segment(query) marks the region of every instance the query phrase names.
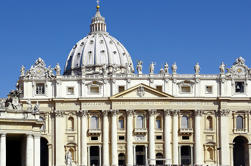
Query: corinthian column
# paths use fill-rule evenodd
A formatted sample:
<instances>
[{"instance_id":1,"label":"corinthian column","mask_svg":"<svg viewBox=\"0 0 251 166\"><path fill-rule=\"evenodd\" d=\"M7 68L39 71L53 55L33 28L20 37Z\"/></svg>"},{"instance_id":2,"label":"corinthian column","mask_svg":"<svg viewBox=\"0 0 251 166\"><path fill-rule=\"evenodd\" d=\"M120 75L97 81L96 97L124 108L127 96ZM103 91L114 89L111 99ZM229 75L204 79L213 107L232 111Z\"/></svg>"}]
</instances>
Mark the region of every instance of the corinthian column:
<instances>
[{"instance_id":1,"label":"corinthian column","mask_svg":"<svg viewBox=\"0 0 251 166\"><path fill-rule=\"evenodd\" d=\"M6 134L4 133L2 133L0 139L0 166L6 166Z\"/></svg>"},{"instance_id":2,"label":"corinthian column","mask_svg":"<svg viewBox=\"0 0 251 166\"><path fill-rule=\"evenodd\" d=\"M41 135L38 134L34 135L34 156L35 154L34 159L35 166L40 166L40 136Z\"/></svg>"},{"instance_id":3,"label":"corinthian column","mask_svg":"<svg viewBox=\"0 0 251 166\"><path fill-rule=\"evenodd\" d=\"M127 166L133 166L133 138L132 134L133 130L133 110L127 110Z\"/></svg>"},{"instance_id":4,"label":"corinthian column","mask_svg":"<svg viewBox=\"0 0 251 166\"><path fill-rule=\"evenodd\" d=\"M33 141L33 136L31 134L27 134L26 143L26 166L34 166L33 163L34 165L33 160L33 156L34 152L32 151L34 151L33 147L34 139Z\"/></svg>"},{"instance_id":5,"label":"corinthian column","mask_svg":"<svg viewBox=\"0 0 251 166\"><path fill-rule=\"evenodd\" d=\"M201 123L201 119L202 111L200 110L196 110L195 113L195 166L201 166L203 165L203 161L202 158L203 154L201 140L201 132L200 134L201 128L200 129Z\"/></svg>"},{"instance_id":6,"label":"corinthian column","mask_svg":"<svg viewBox=\"0 0 251 166\"><path fill-rule=\"evenodd\" d=\"M221 146L220 157L221 165L224 165L229 166L230 164L230 155L229 138L229 130L228 126L229 124L228 120L228 116L230 112L229 110L220 110L219 114L220 116L220 142Z\"/></svg>"},{"instance_id":7,"label":"corinthian column","mask_svg":"<svg viewBox=\"0 0 251 166\"><path fill-rule=\"evenodd\" d=\"M170 112L171 114L170 110L164 110L164 138L165 144L164 144L165 160L165 165L171 165L172 161L171 150L171 133L170 135L171 129L171 121Z\"/></svg>"},{"instance_id":8,"label":"corinthian column","mask_svg":"<svg viewBox=\"0 0 251 166\"><path fill-rule=\"evenodd\" d=\"M149 159L150 157L149 165L152 166L156 165L155 148L155 118L156 110L149 110Z\"/></svg>"},{"instance_id":9,"label":"corinthian column","mask_svg":"<svg viewBox=\"0 0 251 166\"><path fill-rule=\"evenodd\" d=\"M105 110L101 113L103 113L103 166L107 166L111 165L109 163L109 131L108 129L109 127L108 122L109 124L108 119L108 112L109 111Z\"/></svg>"},{"instance_id":10,"label":"corinthian column","mask_svg":"<svg viewBox=\"0 0 251 166\"><path fill-rule=\"evenodd\" d=\"M118 160L117 145L117 115L118 111L117 110L113 110L112 113L112 132L111 130L112 136L111 142L112 144L112 166L118 166Z\"/></svg>"},{"instance_id":11,"label":"corinthian column","mask_svg":"<svg viewBox=\"0 0 251 166\"><path fill-rule=\"evenodd\" d=\"M178 165L179 163L179 152L178 154L179 149L178 144L178 116L179 110L173 110L173 133L172 131L173 137L173 141L172 139L173 145L173 165Z\"/></svg>"},{"instance_id":12,"label":"corinthian column","mask_svg":"<svg viewBox=\"0 0 251 166\"><path fill-rule=\"evenodd\" d=\"M87 158L87 127L88 129L87 124L87 119L88 111L82 111L81 114L82 112L81 125L81 140L82 144L81 149L81 162L83 166L87 166L88 165L87 162L88 161Z\"/></svg>"}]
</instances>

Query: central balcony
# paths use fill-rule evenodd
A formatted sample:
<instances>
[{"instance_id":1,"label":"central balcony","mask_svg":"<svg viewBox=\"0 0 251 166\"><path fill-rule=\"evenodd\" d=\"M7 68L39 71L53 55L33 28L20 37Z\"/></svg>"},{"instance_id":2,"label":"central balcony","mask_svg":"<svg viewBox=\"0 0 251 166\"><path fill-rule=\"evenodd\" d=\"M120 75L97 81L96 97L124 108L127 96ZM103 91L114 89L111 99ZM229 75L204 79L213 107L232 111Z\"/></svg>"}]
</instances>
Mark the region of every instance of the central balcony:
<instances>
[{"instance_id":1,"label":"central balcony","mask_svg":"<svg viewBox=\"0 0 251 166\"><path fill-rule=\"evenodd\" d=\"M101 129L90 129L89 128L88 133L90 136L96 135L100 135L101 133Z\"/></svg>"},{"instance_id":2,"label":"central balcony","mask_svg":"<svg viewBox=\"0 0 251 166\"><path fill-rule=\"evenodd\" d=\"M179 132L181 136L182 135L192 135L193 133L193 129L191 128L180 128Z\"/></svg>"},{"instance_id":3,"label":"central balcony","mask_svg":"<svg viewBox=\"0 0 251 166\"><path fill-rule=\"evenodd\" d=\"M137 135L145 135L147 133L147 129L145 128L135 128L134 130L134 134Z\"/></svg>"}]
</instances>

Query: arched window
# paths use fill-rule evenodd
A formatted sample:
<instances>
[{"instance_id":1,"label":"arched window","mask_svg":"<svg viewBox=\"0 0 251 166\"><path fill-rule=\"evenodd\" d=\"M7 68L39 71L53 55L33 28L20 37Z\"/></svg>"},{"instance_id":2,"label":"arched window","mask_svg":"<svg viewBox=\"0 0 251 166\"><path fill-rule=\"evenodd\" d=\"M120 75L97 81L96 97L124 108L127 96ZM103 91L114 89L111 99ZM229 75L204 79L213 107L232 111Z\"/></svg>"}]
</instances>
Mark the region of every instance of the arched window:
<instances>
[{"instance_id":1,"label":"arched window","mask_svg":"<svg viewBox=\"0 0 251 166\"><path fill-rule=\"evenodd\" d=\"M156 165L163 165L163 159L162 161L163 157L163 154L161 153L157 153L156 156ZM161 160L158 160L159 159Z\"/></svg>"},{"instance_id":2,"label":"arched window","mask_svg":"<svg viewBox=\"0 0 251 166\"><path fill-rule=\"evenodd\" d=\"M189 129L189 118L186 116L182 116L181 123L181 128L187 129L188 127Z\"/></svg>"},{"instance_id":3,"label":"arched window","mask_svg":"<svg viewBox=\"0 0 251 166\"><path fill-rule=\"evenodd\" d=\"M207 118L206 125L207 129L212 130L213 130L213 120L211 116L208 116Z\"/></svg>"},{"instance_id":4,"label":"arched window","mask_svg":"<svg viewBox=\"0 0 251 166\"><path fill-rule=\"evenodd\" d=\"M99 127L99 121L97 116L93 116L91 117L91 121L90 128L93 129L98 129Z\"/></svg>"},{"instance_id":5,"label":"arched window","mask_svg":"<svg viewBox=\"0 0 251 166\"><path fill-rule=\"evenodd\" d=\"M156 129L161 129L161 117L159 115L156 119Z\"/></svg>"},{"instance_id":6,"label":"arched window","mask_svg":"<svg viewBox=\"0 0 251 166\"><path fill-rule=\"evenodd\" d=\"M136 124L136 128L143 128L144 126L144 117L142 115L138 115L137 117Z\"/></svg>"},{"instance_id":7,"label":"arched window","mask_svg":"<svg viewBox=\"0 0 251 166\"><path fill-rule=\"evenodd\" d=\"M68 130L73 131L74 129L74 118L73 117L69 117L68 120Z\"/></svg>"},{"instance_id":8,"label":"arched window","mask_svg":"<svg viewBox=\"0 0 251 166\"><path fill-rule=\"evenodd\" d=\"M214 160L214 152L212 148L210 146L208 149L207 147L208 159L210 160Z\"/></svg>"},{"instance_id":9,"label":"arched window","mask_svg":"<svg viewBox=\"0 0 251 166\"><path fill-rule=\"evenodd\" d=\"M118 128L120 129L124 129L124 117L122 116L119 117L119 121L118 126L119 124Z\"/></svg>"},{"instance_id":10,"label":"arched window","mask_svg":"<svg viewBox=\"0 0 251 166\"><path fill-rule=\"evenodd\" d=\"M241 116L237 116L236 121L236 128L239 129L243 129L243 117Z\"/></svg>"}]
</instances>

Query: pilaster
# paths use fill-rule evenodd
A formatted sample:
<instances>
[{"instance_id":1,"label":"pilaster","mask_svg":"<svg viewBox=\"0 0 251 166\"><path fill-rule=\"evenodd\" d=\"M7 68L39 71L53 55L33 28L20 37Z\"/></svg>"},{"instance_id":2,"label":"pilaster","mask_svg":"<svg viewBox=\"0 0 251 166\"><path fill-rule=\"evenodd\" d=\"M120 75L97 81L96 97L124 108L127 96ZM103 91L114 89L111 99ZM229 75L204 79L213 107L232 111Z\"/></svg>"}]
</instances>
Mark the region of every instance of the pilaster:
<instances>
[{"instance_id":1,"label":"pilaster","mask_svg":"<svg viewBox=\"0 0 251 166\"><path fill-rule=\"evenodd\" d=\"M152 166L156 165L156 161L155 158L156 160L155 147L155 118L156 110L149 110L149 165Z\"/></svg>"},{"instance_id":2,"label":"pilaster","mask_svg":"<svg viewBox=\"0 0 251 166\"><path fill-rule=\"evenodd\" d=\"M128 110L126 111L127 113L127 166L133 166L133 158L134 160L133 153L134 155L133 148L133 134L132 136L133 130L133 115L134 111L132 110Z\"/></svg>"},{"instance_id":3,"label":"pilaster","mask_svg":"<svg viewBox=\"0 0 251 166\"><path fill-rule=\"evenodd\" d=\"M109 129L108 131L109 127L108 114L109 111L108 110L104 110L102 111L103 117L103 164L101 165L105 166L109 166L110 165L109 160Z\"/></svg>"},{"instance_id":4,"label":"pilaster","mask_svg":"<svg viewBox=\"0 0 251 166\"><path fill-rule=\"evenodd\" d=\"M170 114L171 116L171 110L164 110L164 139L165 143L164 145L165 161L165 165L170 165L172 162L171 145L171 118Z\"/></svg>"},{"instance_id":5,"label":"pilaster","mask_svg":"<svg viewBox=\"0 0 251 166\"><path fill-rule=\"evenodd\" d=\"M111 130L112 136L111 140L112 148L112 166L118 166L118 160L117 145L117 115L119 111L117 110L113 110L111 111L112 115L112 132Z\"/></svg>"},{"instance_id":6,"label":"pilaster","mask_svg":"<svg viewBox=\"0 0 251 166\"><path fill-rule=\"evenodd\" d=\"M0 136L0 166L6 166L6 133L1 133Z\"/></svg>"},{"instance_id":7,"label":"pilaster","mask_svg":"<svg viewBox=\"0 0 251 166\"><path fill-rule=\"evenodd\" d=\"M178 115L180 111L178 110L174 110L172 111L173 119L173 134L172 132L173 136L173 165L178 165L179 163L179 154L178 139Z\"/></svg>"}]
</instances>

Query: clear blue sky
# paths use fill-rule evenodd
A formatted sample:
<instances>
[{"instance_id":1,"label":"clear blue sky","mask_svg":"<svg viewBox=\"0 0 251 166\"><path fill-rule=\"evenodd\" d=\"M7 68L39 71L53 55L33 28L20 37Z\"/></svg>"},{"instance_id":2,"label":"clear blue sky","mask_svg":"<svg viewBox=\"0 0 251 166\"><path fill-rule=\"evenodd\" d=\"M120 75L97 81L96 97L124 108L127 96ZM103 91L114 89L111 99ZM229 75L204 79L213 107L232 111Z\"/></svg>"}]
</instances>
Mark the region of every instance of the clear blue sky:
<instances>
[{"instance_id":1,"label":"clear blue sky","mask_svg":"<svg viewBox=\"0 0 251 166\"><path fill-rule=\"evenodd\" d=\"M143 70L147 74L149 65L152 61L157 62L156 73L166 60L170 65L176 61L178 66L178 73L194 73L193 67L197 61L201 66L201 73L219 73L218 67L222 60L230 67L236 58L240 56L245 57L247 66L251 66L251 0L136 0L101 0L101 14L106 17L107 26L109 33L123 43L130 53L135 65L137 60L143 60ZM89 33L89 26L91 18L95 13L96 0L45 0L41 1L29 0L1 0L0 5L0 74L1 78L0 85L0 97L5 97L11 89L14 89L18 78L21 65L29 68L38 57L42 57L45 61L47 65L55 66L58 61L63 69L63 67L69 52L75 43Z\"/></svg>"}]
</instances>

